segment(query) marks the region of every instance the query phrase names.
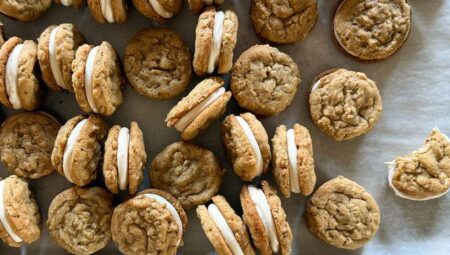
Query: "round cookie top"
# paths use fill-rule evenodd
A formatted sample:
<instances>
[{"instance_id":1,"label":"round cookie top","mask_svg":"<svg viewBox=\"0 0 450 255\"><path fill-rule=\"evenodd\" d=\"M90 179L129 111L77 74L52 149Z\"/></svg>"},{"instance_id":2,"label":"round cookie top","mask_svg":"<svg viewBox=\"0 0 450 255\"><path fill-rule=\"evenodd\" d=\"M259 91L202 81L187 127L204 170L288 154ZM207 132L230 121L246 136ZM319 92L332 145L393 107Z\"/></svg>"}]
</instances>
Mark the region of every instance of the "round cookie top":
<instances>
[{"instance_id":1,"label":"round cookie top","mask_svg":"<svg viewBox=\"0 0 450 255\"><path fill-rule=\"evenodd\" d=\"M300 74L296 63L286 54L281 52L277 49L268 45L256 45L243 52L234 65L233 68L230 81L230 86L234 97L240 106L258 115L268 116L275 115L285 110L293 100L300 82Z\"/></svg>"},{"instance_id":2,"label":"round cookie top","mask_svg":"<svg viewBox=\"0 0 450 255\"><path fill-rule=\"evenodd\" d=\"M353 250L364 246L376 233L380 224L380 211L373 197L362 187L358 184L346 178L340 176L325 183L319 187L309 201L306 209L305 216L307 225L310 231L320 239L325 242L336 247L346 249Z\"/></svg>"},{"instance_id":3,"label":"round cookie top","mask_svg":"<svg viewBox=\"0 0 450 255\"><path fill-rule=\"evenodd\" d=\"M301 40L306 37L309 32L313 27L316 21L318 14L318 7L317 0L300 0L296 1L284 0L279 1L261 0L252 0L250 14L253 26L257 34L265 40L278 44L291 43Z\"/></svg>"},{"instance_id":4,"label":"round cookie top","mask_svg":"<svg viewBox=\"0 0 450 255\"><path fill-rule=\"evenodd\" d=\"M0 131L0 160L10 171L17 175L22 177L36 179L48 175L54 171L50 158L53 147L60 125L53 117L46 113L40 112L22 112L10 116L2 123Z\"/></svg>"},{"instance_id":5,"label":"round cookie top","mask_svg":"<svg viewBox=\"0 0 450 255\"><path fill-rule=\"evenodd\" d=\"M128 7L126 1L124 0L110 0L113 21L116 23L124 23L127 19L127 11ZM102 24L106 23L110 23L109 22L105 17L102 12L102 0L87 0L87 3L90 10L92 16L95 21Z\"/></svg>"},{"instance_id":6,"label":"round cookie top","mask_svg":"<svg viewBox=\"0 0 450 255\"><path fill-rule=\"evenodd\" d=\"M74 186L58 194L52 201L49 208L47 224L50 236L61 246L67 251L74 254L91 254L105 247L108 243L111 237L110 227L113 210L112 203L112 195L105 190L99 187L82 188Z\"/></svg>"},{"instance_id":7,"label":"round cookie top","mask_svg":"<svg viewBox=\"0 0 450 255\"><path fill-rule=\"evenodd\" d=\"M381 97L375 82L369 79L364 73L345 70L346 69L335 69L324 73L314 80L309 99L310 112L312 120L321 130L338 141L348 140L367 133L370 131L381 116L382 110L382 104Z\"/></svg>"},{"instance_id":8,"label":"round cookie top","mask_svg":"<svg viewBox=\"0 0 450 255\"><path fill-rule=\"evenodd\" d=\"M23 21L31 21L43 16L46 11L51 7L52 0L41 0L37 1L21 0L2 0L0 3L0 11L6 15L18 20Z\"/></svg>"},{"instance_id":9,"label":"round cookie top","mask_svg":"<svg viewBox=\"0 0 450 255\"><path fill-rule=\"evenodd\" d=\"M215 5L216 6L220 5L225 1L223 0L190 0L186 1L188 2L190 9L192 9L194 13L198 14L207 6Z\"/></svg>"},{"instance_id":10,"label":"round cookie top","mask_svg":"<svg viewBox=\"0 0 450 255\"><path fill-rule=\"evenodd\" d=\"M411 12L410 7L405 0L345 0L340 3L334 17L334 34L339 46L343 48L345 52L361 60L379 60L384 59L392 55L403 45L407 38L410 30L411 16Z\"/></svg>"},{"instance_id":11,"label":"round cookie top","mask_svg":"<svg viewBox=\"0 0 450 255\"><path fill-rule=\"evenodd\" d=\"M211 199L219 190L225 170L220 166L217 158L211 151L199 146L189 143L181 142L177 142L167 146L164 150L155 157L151 164L149 173L152 187L163 190L171 194L179 200L186 210L198 205L203 204Z\"/></svg>"},{"instance_id":12,"label":"round cookie top","mask_svg":"<svg viewBox=\"0 0 450 255\"><path fill-rule=\"evenodd\" d=\"M180 12L182 8L183 2L182 0L132 0L135 7L141 14L160 23L164 23L174 15ZM159 10L154 9L159 7Z\"/></svg>"},{"instance_id":13,"label":"round cookie top","mask_svg":"<svg viewBox=\"0 0 450 255\"><path fill-rule=\"evenodd\" d=\"M174 97L178 95L186 88L190 81L192 72L190 51L185 44L177 34L171 30L164 28L146 28L137 33L128 44L125 50L124 65L124 69L127 77L131 85L137 92L150 98L159 99L166 99Z\"/></svg>"}]
</instances>

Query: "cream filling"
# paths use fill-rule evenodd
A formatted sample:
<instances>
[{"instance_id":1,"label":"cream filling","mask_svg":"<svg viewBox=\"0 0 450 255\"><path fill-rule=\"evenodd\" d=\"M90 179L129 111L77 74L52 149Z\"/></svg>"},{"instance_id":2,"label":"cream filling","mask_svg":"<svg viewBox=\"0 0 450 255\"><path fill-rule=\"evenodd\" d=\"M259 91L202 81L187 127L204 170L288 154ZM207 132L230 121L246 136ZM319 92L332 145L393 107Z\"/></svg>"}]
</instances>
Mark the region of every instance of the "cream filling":
<instances>
[{"instance_id":1,"label":"cream filling","mask_svg":"<svg viewBox=\"0 0 450 255\"><path fill-rule=\"evenodd\" d=\"M111 1L112 0L100 0L100 4L101 10L103 16L106 20L109 23L113 23L115 22L114 17Z\"/></svg>"},{"instance_id":2,"label":"cream filling","mask_svg":"<svg viewBox=\"0 0 450 255\"><path fill-rule=\"evenodd\" d=\"M49 40L49 60L52 73L58 86L64 89L67 89L67 86L65 84L64 79L63 79L61 70L57 61L56 54L56 47L55 40L58 29L58 26L51 31L51 32Z\"/></svg>"},{"instance_id":3,"label":"cream filling","mask_svg":"<svg viewBox=\"0 0 450 255\"><path fill-rule=\"evenodd\" d=\"M1 180L0 183L0 221L4 228L8 234L15 242L19 243L23 241L19 236L15 234L7 218L6 211L4 203L4 192L5 180Z\"/></svg>"},{"instance_id":4,"label":"cream filling","mask_svg":"<svg viewBox=\"0 0 450 255\"><path fill-rule=\"evenodd\" d=\"M22 44L17 44L14 48L8 58L6 65L5 78L5 82L6 92L8 96L8 100L9 100L14 109L22 109L22 103L18 91L18 71L19 67L20 55L24 45Z\"/></svg>"},{"instance_id":5,"label":"cream filling","mask_svg":"<svg viewBox=\"0 0 450 255\"><path fill-rule=\"evenodd\" d=\"M222 41L222 34L224 18L224 13L221 11L217 12L216 11L213 30L213 37L211 51L209 56L208 67L208 73L212 73L214 70L219 58L220 54L221 47Z\"/></svg>"},{"instance_id":6,"label":"cream filling","mask_svg":"<svg viewBox=\"0 0 450 255\"><path fill-rule=\"evenodd\" d=\"M318 88L321 82L320 78L313 86L311 90L311 92L312 92Z\"/></svg>"},{"instance_id":7,"label":"cream filling","mask_svg":"<svg viewBox=\"0 0 450 255\"><path fill-rule=\"evenodd\" d=\"M295 140L295 133L293 129L289 129L287 132L287 145L288 159L289 165L288 163L289 172L290 188L292 192L296 193L300 193L299 179L297 167L297 148Z\"/></svg>"},{"instance_id":8,"label":"cream filling","mask_svg":"<svg viewBox=\"0 0 450 255\"><path fill-rule=\"evenodd\" d=\"M72 5L73 1L71 0L60 0L61 4L67 7Z\"/></svg>"},{"instance_id":9,"label":"cream filling","mask_svg":"<svg viewBox=\"0 0 450 255\"><path fill-rule=\"evenodd\" d=\"M72 155L73 155L74 146L76 143L77 139L81 132L82 128L87 121L89 119L84 119L77 123L77 124L71 132L67 141L66 144L63 155L63 172L65 177L72 183L73 183L70 172Z\"/></svg>"},{"instance_id":10,"label":"cream filling","mask_svg":"<svg viewBox=\"0 0 450 255\"><path fill-rule=\"evenodd\" d=\"M85 70L85 91L87 98L88 103L93 112L97 113L98 111L97 106L96 108L95 102L93 96L93 76L95 60L99 47L97 46L90 50L86 63Z\"/></svg>"},{"instance_id":11,"label":"cream filling","mask_svg":"<svg viewBox=\"0 0 450 255\"><path fill-rule=\"evenodd\" d=\"M251 200L254 202L257 212L262 221L267 235L268 235L271 248L274 253L278 252L279 248L279 243L277 233L274 222L268 202L266 197L263 191L249 184L248 189Z\"/></svg>"},{"instance_id":12,"label":"cream filling","mask_svg":"<svg viewBox=\"0 0 450 255\"><path fill-rule=\"evenodd\" d=\"M128 182L128 152L130 137L129 133L129 129L125 127L122 127L119 132L118 138L117 159L118 174L119 182L119 189L122 190L126 190Z\"/></svg>"},{"instance_id":13,"label":"cream filling","mask_svg":"<svg viewBox=\"0 0 450 255\"><path fill-rule=\"evenodd\" d=\"M148 0L151 6L156 13L162 17L168 19L172 17L173 15L174 14L168 11L160 4L158 0Z\"/></svg>"},{"instance_id":14,"label":"cream filling","mask_svg":"<svg viewBox=\"0 0 450 255\"><path fill-rule=\"evenodd\" d=\"M174 126L178 131L183 132L192 121L201 113L213 103L223 95L225 94L225 88L221 87L214 92L201 102L193 108L186 114L177 121Z\"/></svg>"},{"instance_id":15,"label":"cream filling","mask_svg":"<svg viewBox=\"0 0 450 255\"><path fill-rule=\"evenodd\" d=\"M256 158L257 176L261 175L263 170L263 161L261 152L258 144L253 132L248 124L242 117L238 116L236 116L236 118L238 122L241 126L244 132L244 133L248 140L251 146Z\"/></svg>"}]
</instances>

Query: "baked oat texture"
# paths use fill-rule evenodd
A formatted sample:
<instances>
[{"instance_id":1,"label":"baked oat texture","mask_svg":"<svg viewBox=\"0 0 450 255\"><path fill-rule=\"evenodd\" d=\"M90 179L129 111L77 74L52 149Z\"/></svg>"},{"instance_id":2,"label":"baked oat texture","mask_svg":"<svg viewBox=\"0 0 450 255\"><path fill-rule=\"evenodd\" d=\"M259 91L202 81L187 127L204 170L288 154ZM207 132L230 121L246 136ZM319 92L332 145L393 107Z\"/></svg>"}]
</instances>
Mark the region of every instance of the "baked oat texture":
<instances>
[{"instance_id":1,"label":"baked oat texture","mask_svg":"<svg viewBox=\"0 0 450 255\"><path fill-rule=\"evenodd\" d=\"M127 12L128 6L126 1L124 0L110 0L111 2L111 6L113 14L114 22L115 23L124 23L127 19ZM101 10L101 0L87 0L87 3L90 10L92 16L95 21L102 24L108 23L108 22L103 15L102 11Z\"/></svg>"},{"instance_id":2,"label":"baked oat texture","mask_svg":"<svg viewBox=\"0 0 450 255\"><path fill-rule=\"evenodd\" d=\"M8 16L21 21L31 21L36 19L44 15L46 11L51 7L52 0L2 0L0 3L0 12Z\"/></svg>"},{"instance_id":3,"label":"baked oat texture","mask_svg":"<svg viewBox=\"0 0 450 255\"><path fill-rule=\"evenodd\" d=\"M165 18L161 16L155 11L150 3L150 1L146 0L132 0L133 3L135 7L139 12L145 16L158 22L161 24L165 23L168 19ZM183 4L183 0L157 0L164 10L168 11L174 15L180 12L182 8Z\"/></svg>"},{"instance_id":4,"label":"baked oat texture","mask_svg":"<svg viewBox=\"0 0 450 255\"><path fill-rule=\"evenodd\" d=\"M187 1L188 3L190 8L194 13L198 14L206 7L210 5L203 0L189 0ZM213 5L217 6L221 5L224 1L225 0L213 0L212 3Z\"/></svg>"},{"instance_id":5,"label":"baked oat texture","mask_svg":"<svg viewBox=\"0 0 450 255\"><path fill-rule=\"evenodd\" d=\"M380 224L380 211L373 197L358 184L344 177L340 176L325 183L319 187L308 202L305 214L306 223L310 231L317 237L323 241L335 247L352 250L363 247L376 233Z\"/></svg>"}]
</instances>

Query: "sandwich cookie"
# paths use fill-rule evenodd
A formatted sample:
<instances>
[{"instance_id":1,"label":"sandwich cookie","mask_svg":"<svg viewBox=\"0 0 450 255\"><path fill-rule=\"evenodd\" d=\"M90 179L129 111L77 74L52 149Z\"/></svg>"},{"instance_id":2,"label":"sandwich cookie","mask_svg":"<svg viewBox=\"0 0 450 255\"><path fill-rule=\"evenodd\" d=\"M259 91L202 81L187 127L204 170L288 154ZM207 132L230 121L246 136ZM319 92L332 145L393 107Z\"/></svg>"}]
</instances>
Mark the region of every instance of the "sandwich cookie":
<instances>
[{"instance_id":1,"label":"sandwich cookie","mask_svg":"<svg viewBox=\"0 0 450 255\"><path fill-rule=\"evenodd\" d=\"M128 80L133 88L139 93L153 99L168 99L176 96L186 89L191 79L192 70L191 61L191 56L188 48L179 36L174 32L166 28L146 28L137 33L130 41L125 49L124 68Z\"/></svg>"},{"instance_id":2,"label":"sandwich cookie","mask_svg":"<svg viewBox=\"0 0 450 255\"><path fill-rule=\"evenodd\" d=\"M291 254L292 234L291 229L287 221L285 212L277 195L275 190L271 187L267 181L261 181L262 189L257 188L253 185L243 186L241 190L240 197L243 213L243 219L249 230L255 246L260 252L263 255L268 255L276 253L283 255Z\"/></svg>"},{"instance_id":3,"label":"sandwich cookie","mask_svg":"<svg viewBox=\"0 0 450 255\"><path fill-rule=\"evenodd\" d=\"M78 115L67 121L60 129L56 138L55 143L51 157L51 161L54 168L70 182L79 186L85 186L95 179L102 160L102 150L104 141L106 138L108 130L107 124L99 117L95 115L85 116L87 115Z\"/></svg>"},{"instance_id":4,"label":"sandwich cookie","mask_svg":"<svg viewBox=\"0 0 450 255\"><path fill-rule=\"evenodd\" d=\"M389 169L388 178L388 182L390 186L394 191L396 195L402 198L410 200L421 201L433 199L443 196L450 190L450 141L448 137L442 133L435 127L426 138L424 146L418 150L414 151L408 155L399 157L391 162L387 163Z\"/></svg>"},{"instance_id":5,"label":"sandwich cookie","mask_svg":"<svg viewBox=\"0 0 450 255\"><path fill-rule=\"evenodd\" d=\"M83 188L75 186L58 194L52 201L49 207L47 225L51 238L67 251L73 254L85 255L92 254L100 250L106 246L111 238L111 234L110 229L113 210L112 201L113 199L112 194L102 188L98 187Z\"/></svg>"},{"instance_id":6,"label":"sandwich cookie","mask_svg":"<svg viewBox=\"0 0 450 255\"><path fill-rule=\"evenodd\" d=\"M273 157L272 164L272 172L275 179L283 196L290 197L291 193L300 193L306 196L312 194L316 181L316 177L314 167L313 149L311 137L309 131L304 127L298 124L294 124L293 128L287 129L285 125L278 126L272 139L272 153Z\"/></svg>"},{"instance_id":7,"label":"sandwich cookie","mask_svg":"<svg viewBox=\"0 0 450 255\"><path fill-rule=\"evenodd\" d=\"M103 161L103 172L106 187L113 193L117 194L119 190L125 190L129 189L129 194L135 194L143 178L143 172L147 158L143 136L143 133L136 122L131 122L129 129L125 127L121 127L117 125L113 126L109 131L105 146L105 151Z\"/></svg>"},{"instance_id":8,"label":"sandwich cookie","mask_svg":"<svg viewBox=\"0 0 450 255\"><path fill-rule=\"evenodd\" d=\"M66 23L57 26L52 25L45 29L38 39L38 57L39 63L42 73L42 78L49 88L56 91L60 91L65 90L73 92L72 81L72 63L75 58L75 54L78 47L84 43L84 38L73 24Z\"/></svg>"},{"instance_id":9,"label":"sandwich cookie","mask_svg":"<svg viewBox=\"0 0 450 255\"><path fill-rule=\"evenodd\" d=\"M166 118L167 127L173 127L179 131L183 140L190 140L195 138L199 134L201 130L207 128L211 123L225 112L227 104L231 97L231 92L226 90L223 86L224 82L222 78L218 77L210 77L199 83L188 95L178 102L176 106L171 109Z\"/></svg>"},{"instance_id":10,"label":"sandwich cookie","mask_svg":"<svg viewBox=\"0 0 450 255\"><path fill-rule=\"evenodd\" d=\"M139 12L145 16L156 21L160 23L164 23L182 10L183 0L132 0L134 5Z\"/></svg>"},{"instance_id":11,"label":"sandwich cookie","mask_svg":"<svg viewBox=\"0 0 450 255\"><path fill-rule=\"evenodd\" d=\"M52 0L41 0L37 1L21 0L2 0L0 3L0 12L14 19L21 21L30 21L35 20L39 18L45 14L45 13L50 7L52 3Z\"/></svg>"},{"instance_id":12,"label":"sandwich cookie","mask_svg":"<svg viewBox=\"0 0 450 255\"><path fill-rule=\"evenodd\" d=\"M12 175L0 181L0 238L8 245L12 247L18 247L25 243L29 244L39 239L40 233L40 226L39 226L41 218L38 206L33 196L28 187L28 183L14 175Z\"/></svg>"},{"instance_id":13,"label":"sandwich cookie","mask_svg":"<svg viewBox=\"0 0 450 255\"><path fill-rule=\"evenodd\" d=\"M216 7L222 4L223 4L224 0L190 0L186 1L188 2L190 8L194 13L198 14L205 8L209 6L216 6Z\"/></svg>"},{"instance_id":14,"label":"sandwich cookie","mask_svg":"<svg viewBox=\"0 0 450 255\"><path fill-rule=\"evenodd\" d=\"M125 0L87 0L88 6L90 10L91 14L95 21L102 24L107 23L124 23L127 18L127 11L128 7Z\"/></svg>"},{"instance_id":15,"label":"sandwich cookie","mask_svg":"<svg viewBox=\"0 0 450 255\"><path fill-rule=\"evenodd\" d=\"M77 101L80 107L84 112L88 113L92 112L107 116L112 115L123 101L122 89L125 87L125 80L122 74L120 62L119 58L115 50L111 44L107 42L103 42L98 46L94 46L86 44L79 47L76 52L75 58L72 64L72 68L73 74L72 78L73 82L73 87Z\"/></svg>"},{"instance_id":16,"label":"sandwich cookie","mask_svg":"<svg viewBox=\"0 0 450 255\"><path fill-rule=\"evenodd\" d=\"M43 91L35 74L37 62L37 44L30 40L23 41L21 38L16 37L12 37L3 44L0 49L0 102L6 107L18 110L21 109L32 111L38 107L42 99Z\"/></svg>"},{"instance_id":17,"label":"sandwich cookie","mask_svg":"<svg viewBox=\"0 0 450 255\"><path fill-rule=\"evenodd\" d=\"M121 253L126 255L143 254L160 254L175 255L178 248L183 245L183 235L186 230L188 222L187 216L180 202L168 193L161 190L153 189L148 189L139 193L133 198L117 206L114 210L111 225L112 238Z\"/></svg>"},{"instance_id":18,"label":"sandwich cookie","mask_svg":"<svg viewBox=\"0 0 450 255\"><path fill-rule=\"evenodd\" d=\"M217 195L212 198L213 203L209 204L208 206L202 205L198 206L196 210L199 219L204 232L219 255L251 255L255 254L250 241L247 231L247 229L243 221L235 212L223 196Z\"/></svg>"},{"instance_id":19,"label":"sandwich cookie","mask_svg":"<svg viewBox=\"0 0 450 255\"><path fill-rule=\"evenodd\" d=\"M85 0L56 0L54 1L58 4L60 4L66 7L80 8L83 7L84 1Z\"/></svg>"},{"instance_id":20,"label":"sandwich cookie","mask_svg":"<svg viewBox=\"0 0 450 255\"><path fill-rule=\"evenodd\" d=\"M194 71L198 75L212 74L217 67L218 74L225 74L229 72L233 65L233 51L237 41L238 19L235 13L229 10L225 11L217 11L212 7L205 10L199 17L196 30L195 51L193 62Z\"/></svg>"},{"instance_id":21,"label":"sandwich cookie","mask_svg":"<svg viewBox=\"0 0 450 255\"><path fill-rule=\"evenodd\" d=\"M169 145L153 159L149 172L151 186L165 191L169 193L179 200L185 210L205 203L211 199L219 190L225 170L220 166L217 158L211 151L199 146L189 143L181 142L177 142Z\"/></svg>"},{"instance_id":22,"label":"sandwich cookie","mask_svg":"<svg viewBox=\"0 0 450 255\"><path fill-rule=\"evenodd\" d=\"M252 181L255 177L259 176L267 171L271 157L271 152L266 131L261 122L251 113L245 113L238 116L231 114L226 117L222 124L221 130L222 134L222 139L225 146L228 159L232 162L233 170L239 177L245 181Z\"/></svg>"},{"instance_id":23,"label":"sandwich cookie","mask_svg":"<svg viewBox=\"0 0 450 255\"><path fill-rule=\"evenodd\" d=\"M0 131L0 159L7 169L13 173L21 177L35 179L51 174L55 170L51 163L51 155L54 143L60 127L60 123L50 114L42 112L21 112L10 116L2 123Z\"/></svg>"}]
</instances>

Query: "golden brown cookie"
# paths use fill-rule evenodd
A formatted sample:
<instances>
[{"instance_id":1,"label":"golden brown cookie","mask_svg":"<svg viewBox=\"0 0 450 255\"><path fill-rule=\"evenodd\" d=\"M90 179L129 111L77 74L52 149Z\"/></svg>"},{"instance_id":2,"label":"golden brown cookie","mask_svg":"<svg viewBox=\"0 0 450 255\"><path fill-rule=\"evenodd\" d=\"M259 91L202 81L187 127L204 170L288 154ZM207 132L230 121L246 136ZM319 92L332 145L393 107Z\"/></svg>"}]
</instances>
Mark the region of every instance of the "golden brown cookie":
<instances>
[{"instance_id":1,"label":"golden brown cookie","mask_svg":"<svg viewBox=\"0 0 450 255\"><path fill-rule=\"evenodd\" d=\"M185 90L191 79L192 68L191 65L191 57L188 48L179 36L174 32L166 28L146 28L137 33L130 41L125 49L124 66L125 73L132 87L139 93L153 99L166 99L174 97L178 95Z\"/></svg>"},{"instance_id":2,"label":"golden brown cookie","mask_svg":"<svg viewBox=\"0 0 450 255\"><path fill-rule=\"evenodd\" d=\"M21 0L2 0L0 3L0 12L12 18L16 19L20 21L30 21L35 20L40 17L44 15L46 11L51 7L52 0L41 0L37 1Z\"/></svg>"},{"instance_id":3,"label":"golden brown cookie","mask_svg":"<svg viewBox=\"0 0 450 255\"><path fill-rule=\"evenodd\" d=\"M188 2L190 8L194 13L198 14L205 8L209 6L216 6L216 7L222 4L223 4L224 0L190 0L186 1Z\"/></svg>"},{"instance_id":4,"label":"golden brown cookie","mask_svg":"<svg viewBox=\"0 0 450 255\"><path fill-rule=\"evenodd\" d=\"M127 19L127 8L128 10L127 2L124 0L87 0L87 3L90 10L92 16L95 21L102 24L107 23L124 23Z\"/></svg>"},{"instance_id":5,"label":"golden brown cookie","mask_svg":"<svg viewBox=\"0 0 450 255\"><path fill-rule=\"evenodd\" d=\"M83 7L84 3L84 0L56 0L54 1L58 4L60 4L66 7L80 8Z\"/></svg>"},{"instance_id":6,"label":"golden brown cookie","mask_svg":"<svg viewBox=\"0 0 450 255\"><path fill-rule=\"evenodd\" d=\"M0 22L0 47L2 46L5 41L5 37L6 38L4 34L4 26L2 22Z\"/></svg>"},{"instance_id":7,"label":"golden brown cookie","mask_svg":"<svg viewBox=\"0 0 450 255\"><path fill-rule=\"evenodd\" d=\"M139 193L133 198L117 206L114 210L111 225L112 238L120 251L125 255L144 254L156 254L175 255L178 248L183 245L183 235L186 230L188 219L179 201L168 193L161 190L153 189L148 189Z\"/></svg>"},{"instance_id":8,"label":"golden brown cookie","mask_svg":"<svg viewBox=\"0 0 450 255\"><path fill-rule=\"evenodd\" d=\"M102 188L98 187L83 188L75 186L58 194L52 201L49 207L47 225L49 233L53 240L70 253L82 255L92 254L100 250L106 246L111 238L111 234L110 229L113 210L112 201L112 194Z\"/></svg>"},{"instance_id":9,"label":"golden brown cookie","mask_svg":"<svg viewBox=\"0 0 450 255\"><path fill-rule=\"evenodd\" d=\"M183 0L132 0L135 7L140 13L147 17L160 23L164 23L182 10Z\"/></svg>"},{"instance_id":10,"label":"golden brown cookie","mask_svg":"<svg viewBox=\"0 0 450 255\"><path fill-rule=\"evenodd\" d=\"M332 137L337 141L348 140L368 133L374 126L381 116L382 110L382 104L381 97L375 82L369 79L364 73L345 70L346 69L333 69L318 76L313 82L309 99L310 112L312 120L323 132Z\"/></svg>"},{"instance_id":11,"label":"golden brown cookie","mask_svg":"<svg viewBox=\"0 0 450 255\"><path fill-rule=\"evenodd\" d=\"M95 115L78 115L67 121L60 129L56 138L54 147L52 152L51 159L52 164L57 171L62 175L66 177L68 181L79 186L84 186L88 184L97 177L97 172L100 168L102 157L103 144L106 138L108 131L108 126L101 118Z\"/></svg>"},{"instance_id":12,"label":"golden brown cookie","mask_svg":"<svg viewBox=\"0 0 450 255\"><path fill-rule=\"evenodd\" d=\"M282 194L286 197L290 197L291 192L296 193L300 193L306 196L312 194L316 181L316 176L314 168L313 148L310 133L305 127L299 124L294 124L292 129L287 129L285 125L281 125L276 129L274 137L272 139L272 153L273 157L272 164L272 172Z\"/></svg>"},{"instance_id":13,"label":"golden brown cookie","mask_svg":"<svg viewBox=\"0 0 450 255\"><path fill-rule=\"evenodd\" d=\"M184 140L190 140L195 138L199 134L202 129L206 129L211 123L225 112L227 104L231 97L231 92L226 90L223 86L224 82L222 78L218 77L210 77L200 82L188 95L178 102L176 106L171 109L166 118L167 127L173 127L181 132L181 138Z\"/></svg>"},{"instance_id":14,"label":"golden brown cookie","mask_svg":"<svg viewBox=\"0 0 450 255\"><path fill-rule=\"evenodd\" d=\"M245 181L250 181L264 173L268 170L269 165L271 158L271 152L267 133L261 122L251 113L245 113L238 116L231 114L224 119L221 127L222 137L228 159L231 161L234 171L239 177Z\"/></svg>"},{"instance_id":15,"label":"golden brown cookie","mask_svg":"<svg viewBox=\"0 0 450 255\"><path fill-rule=\"evenodd\" d=\"M411 12L410 7L405 0L345 0L340 3L334 17L334 36L339 46L348 54L359 59L368 61L385 59L398 51L405 42L409 34L411 19Z\"/></svg>"}]
</instances>

